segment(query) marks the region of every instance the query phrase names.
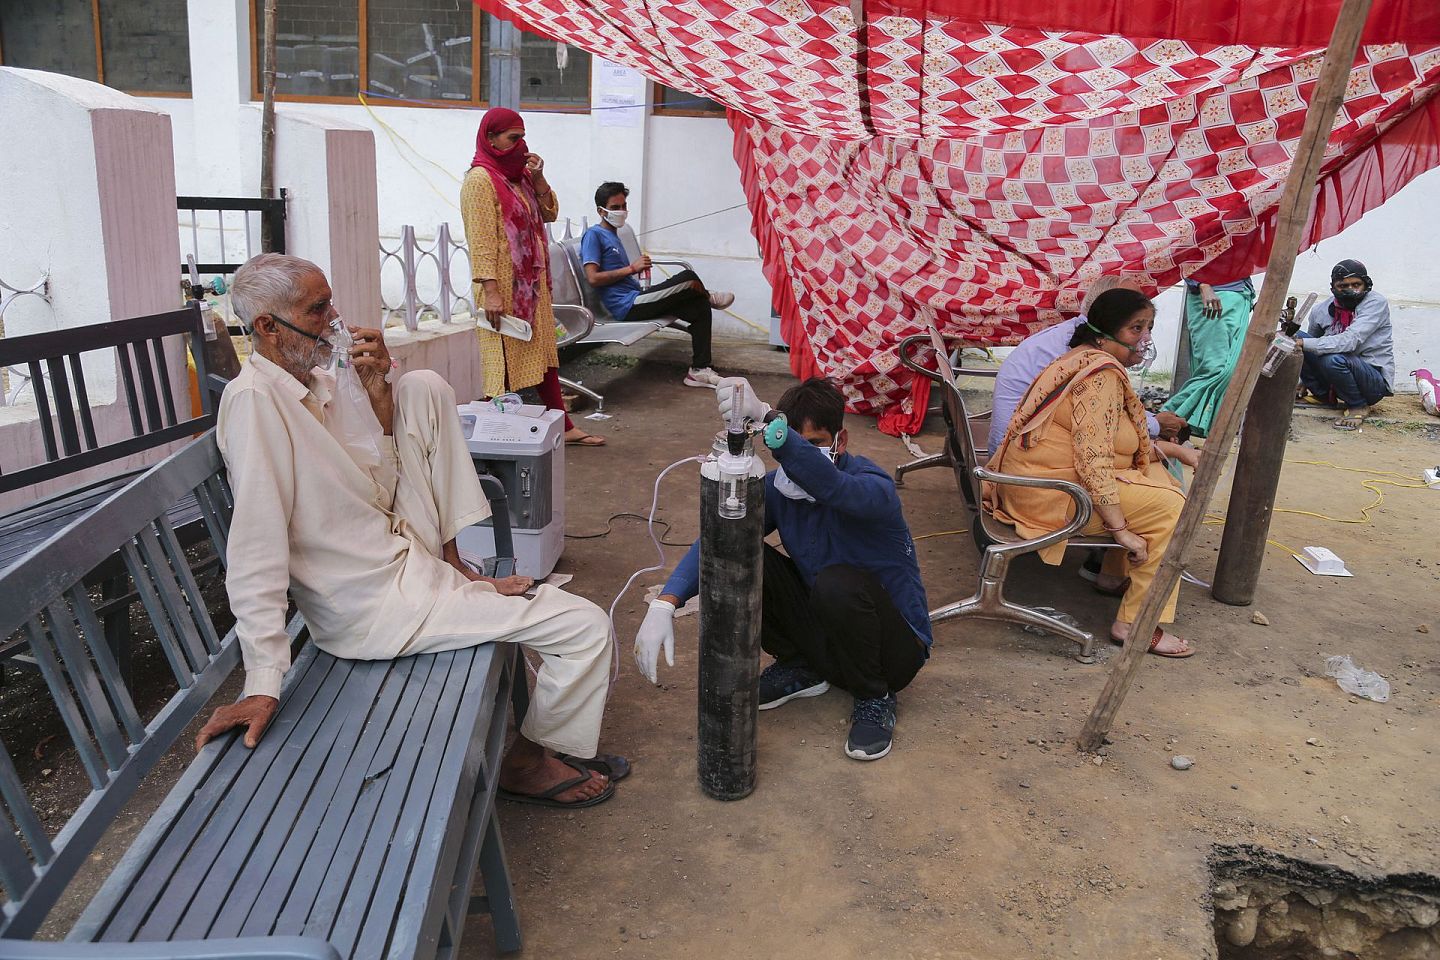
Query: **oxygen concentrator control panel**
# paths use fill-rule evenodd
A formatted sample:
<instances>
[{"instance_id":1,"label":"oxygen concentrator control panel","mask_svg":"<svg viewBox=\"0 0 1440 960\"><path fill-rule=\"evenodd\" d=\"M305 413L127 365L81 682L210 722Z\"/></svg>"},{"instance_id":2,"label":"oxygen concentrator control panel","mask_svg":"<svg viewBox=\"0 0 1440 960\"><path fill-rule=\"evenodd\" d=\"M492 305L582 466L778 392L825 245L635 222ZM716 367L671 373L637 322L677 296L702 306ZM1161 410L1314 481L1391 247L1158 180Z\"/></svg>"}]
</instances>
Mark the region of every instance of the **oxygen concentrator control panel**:
<instances>
[{"instance_id":1,"label":"oxygen concentrator control panel","mask_svg":"<svg viewBox=\"0 0 1440 960\"><path fill-rule=\"evenodd\" d=\"M545 440L550 431L544 408L538 405L524 405L509 413L502 413L483 403L461 404L458 409L464 437L474 450L477 445L496 444L533 444Z\"/></svg>"}]
</instances>

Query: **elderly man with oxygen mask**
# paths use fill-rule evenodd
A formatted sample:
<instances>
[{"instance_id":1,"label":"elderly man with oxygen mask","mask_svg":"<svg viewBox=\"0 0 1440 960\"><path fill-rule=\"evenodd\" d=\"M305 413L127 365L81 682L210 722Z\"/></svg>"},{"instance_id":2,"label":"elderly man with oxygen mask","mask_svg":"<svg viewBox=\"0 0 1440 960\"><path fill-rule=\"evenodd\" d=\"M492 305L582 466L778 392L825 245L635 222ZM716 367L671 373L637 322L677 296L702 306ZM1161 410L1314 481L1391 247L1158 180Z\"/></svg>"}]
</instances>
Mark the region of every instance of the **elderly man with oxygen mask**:
<instances>
[{"instance_id":1,"label":"elderly man with oxygen mask","mask_svg":"<svg viewBox=\"0 0 1440 960\"><path fill-rule=\"evenodd\" d=\"M287 590L306 619L316 646L339 658L378 660L497 642L519 642L542 657L531 708L499 774L502 796L550 806L588 806L613 795L612 777L629 768L618 758L595 758L611 663L610 627L602 610L582 598L543 585L527 600L528 577L484 578L461 562L454 539L459 530L490 515L463 438L451 387L432 371L397 372L379 329L348 327L338 318L323 271L298 257L262 253L235 273L230 302L252 333L253 352L222 397L216 434L235 496L226 582L245 667L245 686L239 702L218 708L196 738L197 749L215 736L244 726L246 746L255 746L277 710L282 679L290 666L290 643L286 632Z\"/></svg>"},{"instance_id":2,"label":"elderly man with oxygen mask","mask_svg":"<svg viewBox=\"0 0 1440 960\"><path fill-rule=\"evenodd\" d=\"M892 477L874 462L849 452L842 393L828 381L816 377L786 391L764 431L764 443L780 466L765 477L765 532L777 531L788 556L767 544L764 549L761 647L776 659L760 676L759 710L773 709L796 699L823 695L833 683L855 697L845 753L856 760L879 760L891 751L898 692L911 682L928 657L931 640L928 607L912 540ZM699 544L698 540L673 572L646 615L635 641L635 658L643 675L655 683L660 648L673 667L674 611L699 592ZM744 416L759 424L771 413L743 378L725 378L716 388L721 416L727 419L738 403Z\"/></svg>"}]
</instances>

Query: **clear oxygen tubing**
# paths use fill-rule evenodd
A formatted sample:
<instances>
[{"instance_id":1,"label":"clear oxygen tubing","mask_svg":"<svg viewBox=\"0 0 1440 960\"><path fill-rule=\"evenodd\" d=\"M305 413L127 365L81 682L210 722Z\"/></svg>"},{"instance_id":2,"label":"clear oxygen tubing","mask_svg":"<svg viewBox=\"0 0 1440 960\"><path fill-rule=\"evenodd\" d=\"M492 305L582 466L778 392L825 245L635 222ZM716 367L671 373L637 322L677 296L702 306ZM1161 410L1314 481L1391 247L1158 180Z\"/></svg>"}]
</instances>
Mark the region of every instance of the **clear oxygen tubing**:
<instances>
[{"instance_id":1,"label":"clear oxygen tubing","mask_svg":"<svg viewBox=\"0 0 1440 960\"><path fill-rule=\"evenodd\" d=\"M668 473L678 467L691 462L705 463L711 457L701 455L684 458L665 467L657 476L653 489L652 503L647 518L647 528L657 553L658 560L657 564L638 569L629 578L611 603L608 613L610 624L612 648L612 665L610 683L612 687L618 678L620 661L620 647L614 619L616 609L620 601L637 579L643 574L663 570L667 564L664 549L655 531L655 515L658 509L660 483Z\"/></svg>"},{"instance_id":2,"label":"clear oxygen tubing","mask_svg":"<svg viewBox=\"0 0 1440 960\"><path fill-rule=\"evenodd\" d=\"M658 564L636 570L629 578L613 600L608 611L612 649L612 664L609 682L611 689L618 678L620 663L620 647L614 619L615 611L621 599L639 577L645 573L663 570L667 563L661 539L655 532L655 515L658 509L659 486L662 480L673 469L691 462L704 463L712 458L707 455L699 455L684 458L665 467L657 476L653 489L652 504L647 517L647 529L657 552ZM525 661L531 675L538 674L538 668L526 656Z\"/></svg>"}]
</instances>

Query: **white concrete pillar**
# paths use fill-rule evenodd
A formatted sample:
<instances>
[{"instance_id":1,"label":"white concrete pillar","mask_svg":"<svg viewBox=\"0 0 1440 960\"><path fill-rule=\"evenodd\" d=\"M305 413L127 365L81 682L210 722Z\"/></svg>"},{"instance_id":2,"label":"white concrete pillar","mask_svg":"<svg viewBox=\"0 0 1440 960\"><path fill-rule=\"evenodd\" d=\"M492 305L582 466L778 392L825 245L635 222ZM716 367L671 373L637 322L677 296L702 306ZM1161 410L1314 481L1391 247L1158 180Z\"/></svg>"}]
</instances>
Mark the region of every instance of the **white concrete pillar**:
<instances>
[{"instance_id":1,"label":"white concrete pillar","mask_svg":"<svg viewBox=\"0 0 1440 960\"><path fill-rule=\"evenodd\" d=\"M0 67L0 117L4 117L4 176L0 178L0 278L26 285L48 274L50 305L31 300L28 310L7 314L6 335L12 336L98 324L168 311L180 307L180 254L176 227L175 184L170 117L129 96L93 82L38 71ZM116 399L117 366L114 352L84 354L87 391L101 444L130 435L128 415ZM13 470L44 461L43 448L31 394L26 393L0 422L0 463ZM160 450L34 487L0 495L0 513L53 492L141 465L165 454ZM177 397L189 396L183 345L175 339L169 346L171 383Z\"/></svg>"},{"instance_id":2,"label":"white concrete pillar","mask_svg":"<svg viewBox=\"0 0 1440 960\"><path fill-rule=\"evenodd\" d=\"M195 162L187 177L194 185L206 185L198 192L211 196L254 195L255 187L245 191L242 159L252 157L258 161L258 145L247 149L241 138L252 134L248 124L240 120L240 109L251 101L251 24L249 0L187 0L191 69L192 136ZM258 167L249 179L258 184Z\"/></svg>"},{"instance_id":3,"label":"white concrete pillar","mask_svg":"<svg viewBox=\"0 0 1440 960\"><path fill-rule=\"evenodd\" d=\"M170 117L129 96L92 82L31 70L0 67L0 116L5 117L5 175L0 178L0 276L15 276L18 283L46 273L50 275L53 319L48 327L9 329L11 335L85 325L162 312L180 306L178 242Z\"/></svg>"},{"instance_id":4,"label":"white concrete pillar","mask_svg":"<svg viewBox=\"0 0 1440 960\"><path fill-rule=\"evenodd\" d=\"M275 186L288 190L287 252L309 259L321 266L329 277L337 309L351 324L376 325L381 320L378 200L374 134L367 128L325 116L284 109L277 111ZM250 108L248 128L258 130L259 110Z\"/></svg>"}]
</instances>

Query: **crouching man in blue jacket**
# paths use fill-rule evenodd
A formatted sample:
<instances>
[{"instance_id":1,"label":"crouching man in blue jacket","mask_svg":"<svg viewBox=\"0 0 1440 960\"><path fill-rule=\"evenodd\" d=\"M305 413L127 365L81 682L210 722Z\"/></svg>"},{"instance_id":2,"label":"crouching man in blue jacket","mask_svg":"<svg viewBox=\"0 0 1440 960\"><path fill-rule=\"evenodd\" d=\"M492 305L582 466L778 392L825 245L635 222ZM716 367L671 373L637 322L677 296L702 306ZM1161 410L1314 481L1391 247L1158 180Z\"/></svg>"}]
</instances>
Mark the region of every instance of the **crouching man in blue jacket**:
<instances>
[{"instance_id":1,"label":"crouching man in blue jacket","mask_svg":"<svg viewBox=\"0 0 1440 960\"><path fill-rule=\"evenodd\" d=\"M892 477L875 463L847 450L843 394L826 379L813 378L787 391L777 405L785 420L773 420L763 437L779 467L765 475L765 530L779 532L785 554L767 544L764 549L762 648L776 660L760 674L759 709L768 711L796 699L823 695L833 684L855 697L845 753L856 760L877 760L890 752L896 719L897 693L911 682L928 657L931 640L928 607L912 539ZM699 541L695 542L647 613L635 641L635 657L642 673L654 683L661 646L673 667L674 611L699 592ZM726 378L716 387L722 419L728 417L738 395L745 415L760 423L769 410L742 378Z\"/></svg>"}]
</instances>

